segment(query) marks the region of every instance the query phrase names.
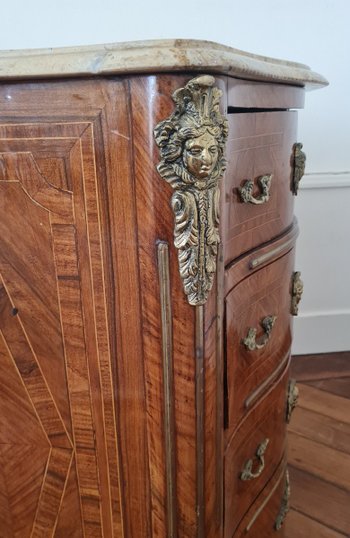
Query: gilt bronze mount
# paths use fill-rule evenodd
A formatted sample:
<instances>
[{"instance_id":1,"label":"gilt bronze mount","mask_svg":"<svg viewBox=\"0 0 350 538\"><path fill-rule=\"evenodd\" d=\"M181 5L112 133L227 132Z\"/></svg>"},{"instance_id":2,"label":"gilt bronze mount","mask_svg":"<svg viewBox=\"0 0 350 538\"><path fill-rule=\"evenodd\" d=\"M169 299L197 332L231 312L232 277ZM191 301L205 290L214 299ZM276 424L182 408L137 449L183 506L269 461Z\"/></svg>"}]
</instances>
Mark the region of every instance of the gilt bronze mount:
<instances>
[{"instance_id":1,"label":"gilt bronze mount","mask_svg":"<svg viewBox=\"0 0 350 538\"><path fill-rule=\"evenodd\" d=\"M293 194L297 195L299 187L299 184L305 172L306 154L302 151L303 145L302 143L296 143L293 145L292 162L292 182L291 189Z\"/></svg>"},{"instance_id":2,"label":"gilt bronze mount","mask_svg":"<svg viewBox=\"0 0 350 538\"><path fill-rule=\"evenodd\" d=\"M285 486L283 496L282 498L280 510L275 522L275 530L278 530L277 531L281 529L285 520L286 516L290 509L290 496L291 492L290 487L290 482L288 470L286 470L285 481Z\"/></svg>"},{"instance_id":3,"label":"gilt bronze mount","mask_svg":"<svg viewBox=\"0 0 350 538\"><path fill-rule=\"evenodd\" d=\"M269 443L269 439L267 438L261 442L257 448L255 455L257 462L258 460L258 465L257 469L253 472L254 459L250 459L246 462L242 471L239 478L243 481L251 480L259 477L262 473L265 467L265 461L264 456Z\"/></svg>"},{"instance_id":4,"label":"gilt bronze mount","mask_svg":"<svg viewBox=\"0 0 350 538\"><path fill-rule=\"evenodd\" d=\"M292 294L291 309L291 313L294 317L298 315L298 309L299 303L302 297L304 287L303 282L301 278L301 272L297 271L293 273L292 282L292 291L291 296Z\"/></svg>"},{"instance_id":5,"label":"gilt bronze mount","mask_svg":"<svg viewBox=\"0 0 350 538\"><path fill-rule=\"evenodd\" d=\"M247 350L252 351L258 350L263 348L266 346L270 339L273 327L278 316L271 315L266 317L262 320L260 324L263 329L264 333L258 340L257 335L258 330L254 327L250 327L248 330L247 336L242 340L242 344L246 347Z\"/></svg>"},{"instance_id":6,"label":"gilt bronze mount","mask_svg":"<svg viewBox=\"0 0 350 538\"><path fill-rule=\"evenodd\" d=\"M228 133L228 121L220 112L219 104L222 93L215 85L215 78L209 75L203 75L190 80L186 86L175 91L173 95L175 109L169 117L157 125L154 131L155 141L159 148L161 159L157 167L159 173L171 186L174 190L171 201L175 219L174 234L174 243L178 253L179 268L186 296L190 305L203 305L206 301L213 284L216 268L216 261L219 241L219 183L225 170L224 148Z\"/></svg>"},{"instance_id":7,"label":"gilt bronze mount","mask_svg":"<svg viewBox=\"0 0 350 538\"><path fill-rule=\"evenodd\" d=\"M267 174L257 178L257 183L259 187L261 192L258 196L253 196L254 185L254 181L250 179L246 180L241 188L238 189L239 194L242 202L245 203L250 203L256 205L260 205L268 202L270 198L270 190L272 178L272 174Z\"/></svg>"}]
</instances>

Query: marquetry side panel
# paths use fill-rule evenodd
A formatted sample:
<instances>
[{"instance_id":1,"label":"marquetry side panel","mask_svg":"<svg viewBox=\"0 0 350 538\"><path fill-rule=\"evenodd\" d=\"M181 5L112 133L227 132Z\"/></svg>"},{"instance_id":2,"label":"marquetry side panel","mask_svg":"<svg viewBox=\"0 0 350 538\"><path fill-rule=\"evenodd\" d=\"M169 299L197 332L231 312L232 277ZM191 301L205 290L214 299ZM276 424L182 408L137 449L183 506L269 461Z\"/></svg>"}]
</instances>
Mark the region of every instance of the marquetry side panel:
<instances>
[{"instance_id":1,"label":"marquetry side panel","mask_svg":"<svg viewBox=\"0 0 350 538\"><path fill-rule=\"evenodd\" d=\"M125 412L126 402L119 399L118 388L118 347L113 320L114 283L109 269L111 236L106 182L125 182L124 170L115 168L111 174L111 156L106 149L111 135L114 141L128 139L128 113L125 84L83 81L10 85L2 87L0 137L0 353L3 358L0 369L0 446L1 476L0 517L7 536L22 537L123 537L123 505L125 513L124 527L131 529L130 505L139 506L140 520L147 520L143 517L144 485L136 490L127 480L124 490L120 490L120 473L125 476L127 450L117 439L118 423L130 418ZM129 424L125 433L133 449L142 447L142 439ZM144 535L147 523L141 522L135 529L136 534ZM126 244L120 231L119 244Z\"/></svg>"},{"instance_id":2,"label":"marquetry side panel","mask_svg":"<svg viewBox=\"0 0 350 538\"><path fill-rule=\"evenodd\" d=\"M172 189L160 177L155 167L159 155L151 127L169 115L173 106L171 93L184 84L185 77L148 77L131 78L131 94L133 117L133 142L134 146L136 205L138 224L138 254L140 267L142 335L145 370L149 456L151 483L152 529L153 536L168 536L168 516L166 510L166 481L170 471L166 466L163 421L164 407L166 403L164 399L162 354L160 296L159 286L157 282L157 240L165 241L169 244L170 260L170 288L171 292L174 386L172 395L175 414L175 437L176 515L176 537L191 538L196 536L196 467L195 378L195 342L194 338L195 316L194 308L187 304L178 270L177 255L173 243L173 216L170 204Z\"/></svg>"},{"instance_id":3,"label":"marquetry side panel","mask_svg":"<svg viewBox=\"0 0 350 538\"><path fill-rule=\"evenodd\" d=\"M159 161L159 148L155 145L153 127L169 116L174 109L173 92L184 86L193 77L180 75L160 75L154 76L134 77L130 79L135 176L135 191L138 231L138 253L140 276L142 335L145 373L150 476L151 480L152 536L191 538L199 536L216 537L221 523L217 479L218 450L220 441L216 427L217 414L216 323L216 296L215 283L204 308L203 325L203 336L198 325L201 315L194 307L189 305L184 293L178 267L178 253L174 246L174 217L170 202L173 191L170 185L161 178L156 169L156 165ZM166 242L169 250L172 347L173 389L170 399L163 386L162 339L162 321L157 261L157 245L159 241ZM175 428L173 442L175 449L175 468L167 468L164 423L164 411L168 405L174 406ZM172 515L167 512L167 486L169 479L174 482L175 498L171 504ZM224 81L217 77L216 84L225 92ZM203 349L196 348L203 337L204 343ZM203 359L203 368L197 366Z\"/></svg>"}]
</instances>

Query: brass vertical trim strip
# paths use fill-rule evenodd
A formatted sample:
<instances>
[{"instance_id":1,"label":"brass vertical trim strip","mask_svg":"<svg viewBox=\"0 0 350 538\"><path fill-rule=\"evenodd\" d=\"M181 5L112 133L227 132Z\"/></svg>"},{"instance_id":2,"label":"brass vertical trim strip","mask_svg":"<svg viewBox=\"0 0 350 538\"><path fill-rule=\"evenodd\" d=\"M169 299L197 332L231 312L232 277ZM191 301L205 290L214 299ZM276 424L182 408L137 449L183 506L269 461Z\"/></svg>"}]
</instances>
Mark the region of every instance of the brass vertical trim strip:
<instances>
[{"instance_id":1,"label":"brass vertical trim strip","mask_svg":"<svg viewBox=\"0 0 350 538\"><path fill-rule=\"evenodd\" d=\"M221 527L223 520L223 502L224 498L223 469L223 429L224 419L223 415L224 403L224 381L223 360L224 306L224 269L223 248L221 243L218 250L217 271L217 317L216 340L216 507L217 525Z\"/></svg>"},{"instance_id":2,"label":"brass vertical trim strip","mask_svg":"<svg viewBox=\"0 0 350 538\"><path fill-rule=\"evenodd\" d=\"M173 344L172 313L170 287L169 256L169 247L167 242L159 242L157 248L160 295L161 317L162 346L163 366L164 406L165 457L166 469L166 489L167 511L167 537L172 538L177 538L177 513L176 490L175 428L174 407L173 350Z\"/></svg>"},{"instance_id":3,"label":"brass vertical trim strip","mask_svg":"<svg viewBox=\"0 0 350 538\"><path fill-rule=\"evenodd\" d=\"M195 387L196 413L196 472L197 476L196 481L197 488L196 501L197 523L197 538L203 538L205 534L204 503L204 475L205 465L204 442L204 375L204 307L202 305L195 307L196 313L195 343L196 347L195 358L196 362L195 369L196 380Z\"/></svg>"}]
</instances>

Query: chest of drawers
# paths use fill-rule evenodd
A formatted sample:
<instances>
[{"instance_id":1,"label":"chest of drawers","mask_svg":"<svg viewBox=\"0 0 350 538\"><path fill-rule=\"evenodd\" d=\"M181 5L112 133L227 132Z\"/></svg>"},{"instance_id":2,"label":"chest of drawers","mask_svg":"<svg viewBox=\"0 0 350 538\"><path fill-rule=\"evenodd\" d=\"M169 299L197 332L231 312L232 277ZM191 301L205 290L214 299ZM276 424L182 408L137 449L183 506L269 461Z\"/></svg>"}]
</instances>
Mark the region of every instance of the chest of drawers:
<instances>
[{"instance_id":1,"label":"chest of drawers","mask_svg":"<svg viewBox=\"0 0 350 538\"><path fill-rule=\"evenodd\" d=\"M288 505L289 484L286 469L286 426L297 393L288 376L291 342L291 314L296 313L302 287L299 275L294 273L294 247L298 229L293 217L293 200L303 168L303 154L296 138L296 109L303 107L304 87L323 86L327 81L304 66L261 58L211 43L182 40L5 54L0 57L0 345L0 537L208 538L271 537L280 531Z\"/></svg>"}]
</instances>

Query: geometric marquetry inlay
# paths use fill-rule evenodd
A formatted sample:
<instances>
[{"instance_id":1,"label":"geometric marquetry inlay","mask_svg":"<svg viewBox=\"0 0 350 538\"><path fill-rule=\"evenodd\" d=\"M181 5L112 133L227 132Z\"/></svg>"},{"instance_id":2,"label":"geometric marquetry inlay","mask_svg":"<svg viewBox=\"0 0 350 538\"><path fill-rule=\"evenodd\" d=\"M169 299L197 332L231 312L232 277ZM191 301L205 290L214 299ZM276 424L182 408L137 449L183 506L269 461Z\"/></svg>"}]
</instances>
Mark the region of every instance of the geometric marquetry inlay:
<instances>
[{"instance_id":1,"label":"geometric marquetry inlay","mask_svg":"<svg viewBox=\"0 0 350 538\"><path fill-rule=\"evenodd\" d=\"M0 392L0 538L8 538L112 536L120 527L120 509L115 417L113 403L112 377L102 273L103 267L100 240L101 235L96 192L96 165L94 151L95 137L91 121L0 126ZM91 383L90 373L101 369L102 374Z\"/></svg>"}]
</instances>

